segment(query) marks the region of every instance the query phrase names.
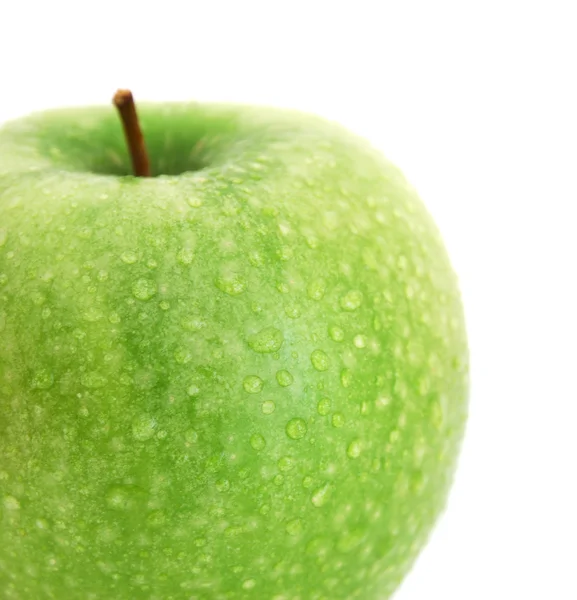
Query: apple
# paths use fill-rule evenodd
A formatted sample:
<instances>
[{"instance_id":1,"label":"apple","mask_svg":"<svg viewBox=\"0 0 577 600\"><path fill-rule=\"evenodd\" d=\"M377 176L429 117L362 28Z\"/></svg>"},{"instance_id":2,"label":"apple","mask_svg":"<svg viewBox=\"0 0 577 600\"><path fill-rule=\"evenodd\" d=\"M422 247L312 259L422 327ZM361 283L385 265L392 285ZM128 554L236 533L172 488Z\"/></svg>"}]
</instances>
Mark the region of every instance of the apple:
<instances>
[{"instance_id":1,"label":"apple","mask_svg":"<svg viewBox=\"0 0 577 600\"><path fill-rule=\"evenodd\" d=\"M6 124L0 131L0 595L3 600L172 600L249 598L283 600L383 599L392 594L422 548L447 498L466 421L468 386L468 349L458 285L436 226L404 176L365 141L321 118L275 108L192 104L141 105L139 115L149 152L152 177L132 177L122 130L112 108L99 107L50 111Z\"/></svg>"}]
</instances>

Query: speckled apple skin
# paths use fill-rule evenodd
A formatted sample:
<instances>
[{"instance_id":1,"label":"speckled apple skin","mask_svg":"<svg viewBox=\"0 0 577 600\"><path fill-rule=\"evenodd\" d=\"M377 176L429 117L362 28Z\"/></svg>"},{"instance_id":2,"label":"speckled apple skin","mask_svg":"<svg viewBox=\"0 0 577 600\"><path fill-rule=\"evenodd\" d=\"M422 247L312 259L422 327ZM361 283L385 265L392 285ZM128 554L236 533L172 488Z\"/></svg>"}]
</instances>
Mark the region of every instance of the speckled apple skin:
<instances>
[{"instance_id":1,"label":"speckled apple skin","mask_svg":"<svg viewBox=\"0 0 577 600\"><path fill-rule=\"evenodd\" d=\"M155 179L131 178L121 129L112 107L50 112L7 124L0 132L0 593L2 600L210 600L225 599L292 600L387 599L409 569L445 503L466 421L468 354L462 308L456 280L438 232L424 206L399 171L361 139L316 117L272 109L190 104L140 107Z\"/></svg>"}]
</instances>

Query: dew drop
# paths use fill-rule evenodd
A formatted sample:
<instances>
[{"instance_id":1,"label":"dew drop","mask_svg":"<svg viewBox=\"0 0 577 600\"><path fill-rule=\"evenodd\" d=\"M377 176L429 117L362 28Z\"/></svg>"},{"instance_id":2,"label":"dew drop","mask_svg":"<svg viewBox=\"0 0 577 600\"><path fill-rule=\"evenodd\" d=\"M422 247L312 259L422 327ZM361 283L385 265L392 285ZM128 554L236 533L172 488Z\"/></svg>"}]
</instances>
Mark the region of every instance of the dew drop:
<instances>
[{"instance_id":1,"label":"dew drop","mask_svg":"<svg viewBox=\"0 0 577 600\"><path fill-rule=\"evenodd\" d=\"M155 528L160 528L165 524L166 520L166 516L162 510L153 510L147 517L146 521L149 526Z\"/></svg>"},{"instance_id":2,"label":"dew drop","mask_svg":"<svg viewBox=\"0 0 577 600\"><path fill-rule=\"evenodd\" d=\"M54 383L54 377L51 371L47 369L38 369L34 374L32 378L31 384L34 389L45 390L50 389Z\"/></svg>"},{"instance_id":3,"label":"dew drop","mask_svg":"<svg viewBox=\"0 0 577 600\"><path fill-rule=\"evenodd\" d=\"M135 298L145 301L151 299L157 292L157 288L155 283L147 279L141 278L134 283L132 287L132 293Z\"/></svg>"},{"instance_id":4,"label":"dew drop","mask_svg":"<svg viewBox=\"0 0 577 600\"><path fill-rule=\"evenodd\" d=\"M249 346L256 352L261 353L270 353L278 351L281 347L284 341L283 333L279 329L272 327L268 327L249 337L248 342Z\"/></svg>"},{"instance_id":5,"label":"dew drop","mask_svg":"<svg viewBox=\"0 0 577 600\"><path fill-rule=\"evenodd\" d=\"M89 389L99 389L105 386L108 381L106 377L97 372L89 372L82 375L80 379L80 383L85 387Z\"/></svg>"},{"instance_id":6,"label":"dew drop","mask_svg":"<svg viewBox=\"0 0 577 600\"><path fill-rule=\"evenodd\" d=\"M6 495L3 499L3 505L5 509L13 511L15 510L19 510L21 507L20 503L18 499L11 495Z\"/></svg>"},{"instance_id":7,"label":"dew drop","mask_svg":"<svg viewBox=\"0 0 577 600\"><path fill-rule=\"evenodd\" d=\"M187 199L187 201L190 206L194 208L198 208L202 206L203 204L203 199L197 196L192 196Z\"/></svg>"},{"instance_id":8,"label":"dew drop","mask_svg":"<svg viewBox=\"0 0 577 600\"><path fill-rule=\"evenodd\" d=\"M263 414L268 415L272 414L275 410L275 405L274 401L270 400L268 400L262 403L261 409Z\"/></svg>"},{"instance_id":9,"label":"dew drop","mask_svg":"<svg viewBox=\"0 0 577 600\"><path fill-rule=\"evenodd\" d=\"M280 471L284 472L288 472L294 468L296 464L294 459L289 456L283 456L278 460L277 465Z\"/></svg>"},{"instance_id":10,"label":"dew drop","mask_svg":"<svg viewBox=\"0 0 577 600\"><path fill-rule=\"evenodd\" d=\"M352 383L352 373L350 369L345 368L341 372L340 376L341 384L344 388L349 388Z\"/></svg>"},{"instance_id":11,"label":"dew drop","mask_svg":"<svg viewBox=\"0 0 577 600\"><path fill-rule=\"evenodd\" d=\"M313 478L310 476L305 476L302 481L302 484L305 489L309 489L312 486L313 482Z\"/></svg>"},{"instance_id":12,"label":"dew drop","mask_svg":"<svg viewBox=\"0 0 577 600\"><path fill-rule=\"evenodd\" d=\"M248 579L244 581L242 585L243 589L248 590L250 590L254 588L256 584L256 581L253 579Z\"/></svg>"},{"instance_id":13,"label":"dew drop","mask_svg":"<svg viewBox=\"0 0 577 600\"><path fill-rule=\"evenodd\" d=\"M354 338L353 342L356 348L361 349L366 347L366 345L367 341L366 336L359 334L354 337Z\"/></svg>"},{"instance_id":14,"label":"dew drop","mask_svg":"<svg viewBox=\"0 0 577 600\"><path fill-rule=\"evenodd\" d=\"M231 296L236 296L240 295L245 292L246 288L246 284L245 280L241 277L237 275L231 275L226 277L222 277L215 280L215 284L218 289L223 292Z\"/></svg>"},{"instance_id":15,"label":"dew drop","mask_svg":"<svg viewBox=\"0 0 577 600\"><path fill-rule=\"evenodd\" d=\"M301 314L299 305L294 304L290 304L286 306L285 307L285 313L289 318L294 319L298 318Z\"/></svg>"},{"instance_id":16,"label":"dew drop","mask_svg":"<svg viewBox=\"0 0 577 600\"><path fill-rule=\"evenodd\" d=\"M351 290L340 299L340 305L343 310L351 312L356 310L361 306L363 299L363 295L360 291L356 290Z\"/></svg>"},{"instance_id":17,"label":"dew drop","mask_svg":"<svg viewBox=\"0 0 577 600\"><path fill-rule=\"evenodd\" d=\"M307 294L310 299L317 301L321 300L324 296L326 291L326 282L323 278L309 282L307 288Z\"/></svg>"},{"instance_id":18,"label":"dew drop","mask_svg":"<svg viewBox=\"0 0 577 600\"><path fill-rule=\"evenodd\" d=\"M358 458L360 455L362 450L362 446L360 441L358 440L354 440L348 445L347 450L347 456L352 459Z\"/></svg>"},{"instance_id":19,"label":"dew drop","mask_svg":"<svg viewBox=\"0 0 577 600\"><path fill-rule=\"evenodd\" d=\"M283 387L289 387L294 381L294 377L289 371L285 370L279 370L276 374L276 378L279 385Z\"/></svg>"},{"instance_id":20,"label":"dew drop","mask_svg":"<svg viewBox=\"0 0 577 600\"><path fill-rule=\"evenodd\" d=\"M273 482L276 486L281 486L284 482L284 477L282 474L278 474L274 477Z\"/></svg>"},{"instance_id":21,"label":"dew drop","mask_svg":"<svg viewBox=\"0 0 577 600\"><path fill-rule=\"evenodd\" d=\"M324 416L328 415L330 411L331 405L331 400L328 398L323 398L318 402L317 407L317 411L319 415Z\"/></svg>"},{"instance_id":22,"label":"dew drop","mask_svg":"<svg viewBox=\"0 0 577 600\"><path fill-rule=\"evenodd\" d=\"M135 251L127 250L121 254L121 260L126 264L133 264L137 262L138 261L138 257Z\"/></svg>"},{"instance_id":23,"label":"dew drop","mask_svg":"<svg viewBox=\"0 0 577 600\"><path fill-rule=\"evenodd\" d=\"M311 362L314 368L318 371L325 371L329 369L330 365L330 359L324 351L317 349L312 352L311 357Z\"/></svg>"},{"instance_id":24,"label":"dew drop","mask_svg":"<svg viewBox=\"0 0 577 600\"><path fill-rule=\"evenodd\" d=\"M179 348L174 354L175 361L179 364L185 364L189 363L192 359L192 355L189 350L184 348Z\"/></svg>"},{"instance_id":25,"label":"dew drop","mask_svg":"<svg viewBox=\"0 0 577 600\"><path fill-rule=\"evenodd\" d=\"M286 531L289 535L293 536L297 536L301 534L303 529L302 521L299 518L288 521L286 525Z\"/></svg>"},{"instance_id":26,"label":"dew drop","mask_svg":"<svg viewBox=\"0 0 577 600\"><path fill-rule=\"evenodd\" d=\"M197 431L191 428L187 430L186 430L184 434L184 437L186 444L193 444L197 442L198 440L198 435Z\"/></svg>"},{"instance_id":27,"label":"dew drop","mask_svg":"<svg viewBox=\"0 0 577 600\"><path fill-rule=\"evenodd\" d=\"M193 262L194 254L192 250L188 248L182 248L177 254L176 258L179 263L183 265L189 265Z\"/></svg>"},{"instance_id":28,"label":"dew drop","mask_svg":"<svg viewBox=\"0 0 577 600\"><path fill-rule=\"evenodd\" d=\"M153 437L155 433L157 424L156 420L148 414L144 414L135 417L132 421L132 432L133 438L139 441L146 441Z\"/></svg>"},{"instance_id":29,"label":"dew drop","mask_svg":"<svg viewBox=\"0 0 577 600\"><path fill-rule=\"evenodd\" d=\"M218 491L223 493L228 491L230 488L230 482L226 479L219 479L218 481L217 479L215 486Z\"/></svg>"},{"instance_id":30,"label":"dew drop","mask_svg":"<svg viewBox=\"0 0 577 600\"><path fill-rule=\"evenodd\" d=\"M140 489L133 485L128 485L114 484L109 487L105 496L105 502L110 509L121 511L127 511L134 508L141 491Z\"/></svg>"},{"instance_id":31,"label":"dew drop","mask_svg":"<svg viewBox=\"0 0 577 600\"><path fill-rule=\"evenodd\" d=\"M344 424L345 423L345 419L343 414L339 412L335 412L332 417L331 422L334 428L341 428Z\"/></svg>"},{"instance_id":32,"label":"dew drop","mask_svg":"<svg viewBox=\"0 0 577 600\"><path fill-rule=\"evenodd\" d=\"M307 426L305 421L301 418L293 418L287 423L286 428L286 432L289 438L295 440L302 439L306 435L307 431Z\"/></svg>"},{"instance_id":33,"label":"dew drop","mask_svg":"<svg viewBox=\"0 0 577 600\"><path fill-rule=\"evenodd\" d=\"M255 375L251 375L244 378L243 383L243 387L246 392L252 394L256 394L261 392L263 388L264 383L262 379Z\"/></svg>"},{"instance_id":34,"label":"dew drop","mask_svg":"<svg viewBox=\"0 0 577 600\"><path fill-rule=\"evenodd\" d=\"M329 483L325 483L325 484L312 493L311 500L312 504L316 507L319 508L326 504L329 498L331 490L331 487Z\"/></svg>"},{"instance_id":35,"label":"dew drop","mask_svg":"<svg viewBox=\"0 0 577 600\"><path fill-rule=\"evenodd\" d=\"M258 434L253 434L250 439L250 444L253 449L257 451L259 451L265 448L266 444L266 440L265 439L262 435Z\"/></svg>"},{"instance_id":36,"label":"dew drop","mask_svg":"<svg viewBox=\"0 0 577 600\"><path fill-rule=\"evenodd\" d=\"M338 342L342 342L344 339L344 331L339 327L335 326L331 326L329 329L329 335L333 341Z\"/></svg>"},{"instance_id":37,"label":"dew drop","mask_svg":"<svg viewBox=\"0 0 577 600\"><path fill-rule=\"evenodd\" d=\"M7 233L5 229L0 229L0 248L4 246L6 242L7 237Z\"/></svg>"}]
</instances>

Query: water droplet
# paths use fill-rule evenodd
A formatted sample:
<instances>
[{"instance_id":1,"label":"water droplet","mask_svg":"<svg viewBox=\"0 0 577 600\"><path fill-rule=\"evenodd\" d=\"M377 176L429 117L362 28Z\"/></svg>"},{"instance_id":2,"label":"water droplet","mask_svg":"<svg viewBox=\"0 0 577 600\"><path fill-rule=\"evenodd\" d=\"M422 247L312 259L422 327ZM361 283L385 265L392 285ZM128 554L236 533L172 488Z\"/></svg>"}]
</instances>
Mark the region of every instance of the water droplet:
<instances>
[{"instance_id":1,"label":"water droplet","mask_svg":"<svg viewBox=\"0 0 577 600\"><path fill-rule=\"evenodd\" d=\"M96 322L103 318L103 313L95 307L90 307L84 312L83 317L85 321L90 322Z\"/></svg>"},{"instance_id":2,"label":"water droplet","mask_svg":"<svg viewBox=\"0 0 577 600\"><path fill-rule=\"evenodd\" d=\"M279 385L283 387L289 387L294 381L294 377L289 371L285 370L281 370L276 373L276 378Z\"/></svg>"},{"instance_id":3,"label":"water droplet","mask_svg":"<svg viewBox=\"0 0 577 600\"><path fill-rule=\"evenodd\" d=\"M331 405L331 400L328 398L323 398L318 402L317 407L317 411L321 416L325 416L329 414Z\"/></svg>"},{"instance_id":4,"label":"water droplet","mask_svg":"<svg viewBox=\"0 0 577 600\"><path fill-rule=\"evenodd\" d=\"M264 264L264 260L262 256L258 251L254 250L250 252L249 253L248 258L251 265L255 267L259 267L263 265Z\"/></svg>"},{"instance_id":5,"label":"water droplet","mask_svg":"<svg viewBox=\"0 0 577 600\"><path fill-rule=\"evenodd\" d=\"M11 495L6 495L3 499L3 505L5 509L10 510L19 510L21 507L20 503L18 499Z\"/></svg>"},{"instance_id":6,"label":"water droplet","mask_svg":"<svg viewBox=\"0 0 577 600\"><path fill-rule=\"evenodd\" d=\"M250 590L254 588L256 584L256 581L253 579L248 579L244 581L242 585L243 589L248 590Z\"/></svg>"},{"instance_id":7,"label":"water droplet","mask_svg":"<svg viewBox=\"0 0 577 600\"><path fill-rule=\"evenodd\" d=\"M111 324L116 324L120 322L120 317L116 312L112 312L114 313L111 313L108 319Z\"/></svg>"},{"instance_id":8,"label":"water droplet","mask_svg":"<svg viewBox=\"0 0 577 600\"><path fill-rule=\"evenodd\" d=\"M262 403L261 409L263 414L268 415L272 414L275 410L275 405L274 401L270 400L268 400Z\"/></svg>"},{"instance_id":9,"label":"water droplet","mask_svg":"<svg viewBox=\"0 0 577 600\"><path fill-rule=\"evenodd\" d=\"M263 388L264 383L262 379L255 375L251 375L246 377L243 381L243 387L246 392L252 394L256 394L261 392Z\"/></svg>"},{"instance_id":10,"label":"water droplet","mask_svg":"<svg viewBox=\"0 0 577 600\"><path fill-rule=\"evenodd\" d=\"M317 301L321 300L324 296L326 291L326 282L323 278L309 282L307 288L307 294L310 299Z\"/></svg>"},{"instance_id":11,"label":"water droplet","mask_svg":"<svg viewBox=\"0 0 577 600\"><path fill-rule=\"evenodd\" d=\"M285 307L285 313L289 318L294 319L298 318L301 314L299 306L295 304L291 304L286 306Z\"/></svg>"},{"instance_id":12,"label":"water droplet","mask_svg":"<svg viewBox=\"0 0 577 600\"><path fill-rule=\"evenodd\" d=\"M5 245L7 237L7 233L5 229L0 229L0 247L2 247Z\"/></svg>"},{"instance_id":13,"label":"water droplet","mask_svg":"<svg viewBox=\"0 0 577 600\"><path fill-rule=\"evenodd\" d=\"M153 510L147 517L146 521L150 527L157 528L161 527L165 524L166 520L166 516L162 510Z\"/></svg>"},{"instance_id":14,"label":"water droplet","mask_svg":"<svg viewBox=\"0 0 577 600\"><path fill-rule=\"evenodd\" d=\"M228 275L230 276L218 278L215 282L216 287L221 291L231 296L237 296L245 292L246 288L246 284L245 280L241 277L237 275Z\"/></svg>"},{"instance_id":15,"label":"water droplet","mask_svg":"<svg viewBox=\"0 0 577 600\"><path fill-rule=\"evenodd\" d=\"M113 484L109 487L105 496L105 502L110 509L122 511L127 511L135 508L137 501L142 494L142 490L136 486L132 485Z\"/></svg>"},{"instance_id":16,"label":"water droplet","mask_svg":"<svg viewBox=\"0 0 577 600\"><path fill-rule=\"evenodd\" d=\"M267 515L270 511L270 505L266 504L264 504L259 508L261 509L259 511L261 515Z\"/></svg>"},{"instance_id":17,"label":"water droplet","mask_svg":"<svg viewBox=\"0 0 577 600\"><path fill-rule=\"evenodd\" d=\"M303 529L302 521L299 518L288 521L286 525L286 530L289 535L293 536L297 536L301 534Z\"/></svg>"},{"instance_id":18,"label":"water droplet","mask_svg":"<svg viewBox=\"0 0 577 600\"><path fill-rule=\"evenodd\" d=\"M108 381L106 377L97 372L89 372L82 375L80 381L83 386L89 389L99 389L105 386Z\"/></svg>"},{"instance_id":19,"label":"water droplet","mask_svg":"<svg viewBox=\"0 0 577 600\"><path fill-rule=\"evenodd\" d=\"M192 332L196 332L203 328L206 324L200 317L194 316L187 316L182 319L180 323L182 328L188 331Z\"/></svg>"},{"instance_id":20,"label":"water droplet","mask_svg":"<svg viewBox=\"0 0 577 600\"><path fill-rule=\"evenodd\" d=\"M283 456L278 460L277 465L280 471L287 472L291 470L296 466L296 462L292 457L288 456Z\"/></svg>"},{"instance_id":21,"label":"water droplet","mask_svg":"<svg viewBox=\"0 0 577 600\"><path fill-rule=\"evenodd\" d=\"M189 350L184 348L179 348L174 354L175 359L178 364L186 364L192 360L192 354Z\"/></svg>"},{"instance_id":22,"label":"water droplet","mask_svg":"<svg viewBox=\"0 0 577 600\"><path fill-rule=\"evenodd\" d=\"M358 440L354 440L348 445L347 450L347 456L352 459L358 458L360 455L362 450L362 446L360 441Z\"/></svg>"},{"instance_id":23,"label":"water droplet","mask_svg":"<svg viewBox=\"0 0 577 600\"><path fill-rule=\"evenodd\" d=\"M290 289L288 285L289 284L283 283L285 282L281 282L277 284L277 290L281 293L285 294L289 293Z\"/></svg>"},{"instance_id":24,"label":"water droplet","mask_svg":"<svg viewBox=\"0 0 577 600\"><path fill-rule=\"evenodd\" d=\"M344 339L344 331L339 327L335 326L331 326L329 329L329 335L333 341L338 342L342 342Z\"/></svg>"},{"instance_id":25,"label":"water droplet","mask_svg":"<svg viewBox=\"0 0 577 600\"><path fill-rule=\"evenodd\" d=\"M356 290L351 290L340 299L340 305L343 310L351 312L359 308L362 303L363 299L363 295L360 291Z\"/></svg>"},{"instance_id":26,"label":"water droplet","mask_svg":"<svg viewBox=\"0 0 577 600\"><path fill-rule=\"evenodd\" d=\"M274 477L273 482L276 486L281 486L284 482L284 477L282 474L278 474Z\"/></svg>"},{"instance_id":27,"label":"water droplet","mask_svg":"<svg viewBox=\"0 0 577 600\"><path fill-rule=\"evenodd\" d=\"M443 426L444 420L444 413L442 404L440 400L435 397L430 403L430 420L433 425L437 430L441 430Z\"/></svg>"},{"instance_id":28,"label":"water droplet","mask_svg":"<svg viewBox=\"0 0 577 600\"><path fill-rule=\"evenodd\" d=\"M259 451L265 448L266 444L266 440L265 439L262 435L258 434L253 434L250 439L250 444L253 449L257 451Z\"/></svg>"},{"instance_id":29,"label":"water droplet","mask_svg":"<svg viewBox=\"0 0 577 600\"><path fill-rule=\"evenodd\" d=\"M330 365L330 359L324 351L317 349L312 352L311 357L311 362L314 368L318 371L325 371L329 369Z\"/></svg>"},{"instance_id":30,"label":"water droplet","mask_svg":"<svg viewBox=\"0 0 577 600\"><path fill-rule=\"evenodd\" d=\"M132 434L135 439L139 441L146 441L154 436L157 424L155 419L149 415L144 414L135 417L132 421Z\"/></svg>"},{"instance_id":31,"label":"water droplet","mask_svg":"<svg viewBox=\"0 0 577 600\"><path fill-rule=\"evenodd\" d=\"M291 259L293 255L293 250L291 247L287 246L283 246L277 251L277 255L280 260L284 262L285 262Z\"/></svg>"},{"instance_id":32,"label":"water droplet","mask_svg":"<svg viewBox=\"0 0 577 600\"><path fill-rule=\"evenodd\" d=\"M284 338L282 332L276 328L272 327L268 327L263 329L249 338L248 341L249 346L256 352L261 353L270 353L278 351L281 347L284 341Z\"/></svg>"},{"instance_id":33,"label":"water droplet","mask_svg":"<svg viewBox=\"0 0 577 600\"><path fill-rule=\"evenodd\" d=\"M198 435L197 431L191 428L187 430L186 430L184 434L184 437L186 444L193 444L197 442L198 440Z\"/></svg>"},{"instance_id":34,"label":"water droplet","mask_svg":"<svg viewBox=\"0 0 577 600\"><path fill-rule=\"evenodd\" d=\"M339 412L335 412L332 417L331 421L332 425L336 428L339 428L343 426L345 422L345 419L343 414Z\"/></svg>"},{"instance_id":35,"label":"water droplet","mask_svg":"<svg viewBox=\"0 0 577 600\"><path fill-rule=\"evenodd\" d=\"M51 371L47 369L38 369L34 374L32 378L31 384L34 389L45 390L50 389L54 383L54 377Z\"/></svg>"},{"instance_id":36,"label":"water droplet","mask_svg":"<svg viewBox=\"0 0 577 600\"><path fill-rule=\"evenodd\" d=\"M150 299L157 293L157 289L156 285L153 281L146 279L141 278L134 283L132 287L132 293L135 298L145 301Z\"/></svg>"},{"instance_id":37,"label":"water droplet","mask_svg":"<svg viewBox=\"0 0 577 600\"><path fill-rule=\"evenodd\" d=\"M356 348L361 349L366 347L367 340L366 336L359 334L354 337L354 338L353 342Z\"/></svg>"},{"instance_id":38,"label":"water droplet","mask_svg":"<svg viewBox=\"0 0 577 600\"><path fill-rule=\"evenodd\" d=\"M217 480L215 485L217 490L220 492L227 492L230 488L230 482L226 479L220 479L218 480Z\"/></svg>"},{"instance_id":39,"label":"water droplet","mask_svg":"<svg viewBox=\"0 0 577 600\"><path fill-rule=\"evenodd\" d=\"M187 389L187 395L190 397L196 397L200 393L200 389L197 384L193 383Z\"/></svg>"},{"instance_id":40,"label":"water droplet","mask_svg":"<svg viewBox=\"0 0 577 600\"><path fill-rule=\"evenodd\" d=\"M329 498L331 490L331 487L329 483L325 483L324 485L319 488L312 494L311 499L312 504L316 507L319 508L326 504Z\"/></svg>"},{"instance_id":41,"label":"water droplet","mask_svg":"<svg viewBox=\"0 0 577 600\"><path fill-rule=\"evenodd\" d=\"M188 248L182 248L177 254L176 258L178 262L184 265L188 265L192 263L194 258L194 254L192 250Z\"/></svg>"},{"instance_id":42,"label":"water droplet","mask_svg":"<svg viewBox=\"0 0 577 600\"><path fill-rule=\"evenodd\" d=\"M2 312L0 312L0 332L4 331L4 330L6 326L6 317L4 313Z\"/></svg>"},{"instance_id":43,"label":"water droplet","mask_svg":"<svg viewBox=\"0 0 577 600\"><path fill-rule=\"evenodd\" d=\"M302 439L306 435L307 431L307 425L303 418L293 418L287 423L286 428L286 432L289 438L295 440Z\"/></svg>"},{"instance_id":44,"label":"water droplet","mask_svg":"<svg viewBox=\"0 0 577 600\"><path fill-rule=\"evenodd\" d=\"M166 311L170 308L170 304L168 301L164 300L159 303L160 310Z\"/></svg>"},{"instance_id":45,"label":"water droplet","mask_svg":"<svg viewBox=\"0 0 577 600\"><path fill-rule=\"evenodd\" d=\"M352 373L350 369L345 368L341 372L340 376L341 384L344 388L349 388L352 383Z\"/></svg>"},{"instance_id":46,"label":"water droplet","mask_svg":"<svg viewBox=\"0 0 577 600\"><path fill-rule=\"evenodd\" d=\"M121 259L124 263L129 264L133 264L137 262L138 260L138 256L136 252L129 250L127 250L121 254Z\"/></svg>"},{"instance_id":47,"label":"water droplet","mask_svg":"<svg viewBox=\"0 0 577 600\"><path fill-rule=\"evenodd\" d=\"M202 206L203 204L203 199L197 196L192 196L187 199L188 204L192 207L194 208L198 208Z\"/></svg>"}]
</instances>

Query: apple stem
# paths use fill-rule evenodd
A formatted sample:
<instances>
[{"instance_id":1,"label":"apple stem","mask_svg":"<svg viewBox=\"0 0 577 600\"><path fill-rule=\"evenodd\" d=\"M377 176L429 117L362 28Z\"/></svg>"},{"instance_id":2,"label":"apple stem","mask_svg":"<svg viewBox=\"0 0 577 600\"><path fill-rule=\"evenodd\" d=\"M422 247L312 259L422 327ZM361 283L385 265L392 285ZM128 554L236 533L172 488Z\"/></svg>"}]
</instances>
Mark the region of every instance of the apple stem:
<instances>
[{"instance_id":1,"label":"apple stem","mask_svg":"<svg viewBox=\"0 0 577 600\"><path fill-rule=\"evenodd\" d=\"M149 160L143 135L140 126L132 93L130 90L123 89L119 89L113 97L113 103L119 112L123 127L132 162L135 177L150 177L151 175Z\"/></svg>"}]
</instances>

